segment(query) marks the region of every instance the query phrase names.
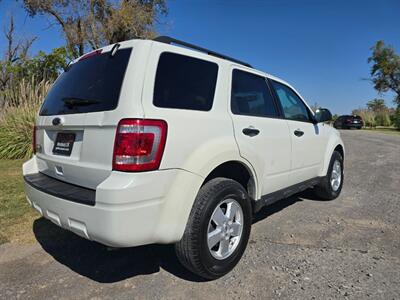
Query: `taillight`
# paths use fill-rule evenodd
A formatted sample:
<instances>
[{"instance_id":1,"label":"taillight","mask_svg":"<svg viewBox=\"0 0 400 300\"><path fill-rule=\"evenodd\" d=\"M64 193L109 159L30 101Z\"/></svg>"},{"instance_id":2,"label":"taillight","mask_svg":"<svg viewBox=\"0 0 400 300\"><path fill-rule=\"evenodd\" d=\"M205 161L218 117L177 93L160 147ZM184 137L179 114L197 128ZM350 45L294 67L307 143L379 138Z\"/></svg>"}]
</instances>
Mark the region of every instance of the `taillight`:
<instances>
[{"instance_id":1,"label":"taillight","mask_svg":"<svg viewBox=\"0 0 400 300\"><path fill-rule=\"evenodd\" d=\"M167 123L162 120L132 119L124 119L119 122L116 134L113 158L113 170L137 172L155 170L159 168L165 145L167 132Z\"/></svg>"},{"instance_id":2,"label":"taillight","mask_svg":"<svg viewBox=\"0 0 400 300\"><path fill-rule=\"evenodd\" d=\"M37 129L36 126L33 126L32 146L33 154L36 154L36 133Z\"/></svg>"}]
</instances>

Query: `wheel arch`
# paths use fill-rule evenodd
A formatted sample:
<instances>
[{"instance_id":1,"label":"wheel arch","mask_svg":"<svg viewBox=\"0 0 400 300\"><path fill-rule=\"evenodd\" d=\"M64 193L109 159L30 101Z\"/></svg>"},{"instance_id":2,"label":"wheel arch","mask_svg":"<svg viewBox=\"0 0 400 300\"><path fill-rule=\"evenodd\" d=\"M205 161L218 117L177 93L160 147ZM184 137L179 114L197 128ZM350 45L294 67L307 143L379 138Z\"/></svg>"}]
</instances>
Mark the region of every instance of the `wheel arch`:
<instances>
[{"instance_id":1,"label":"wheel arch","mask_svg":"<svg viewBox=\"0 0 400 300\"><path fill-rule=\"evenodd\" d=\"M331 158L334 151L337 151L342 155L343 161L345 157L345 150L344 145L339 136L337 139L331 139L331 140L328 144L327 150L324 157L323 167L320 174L321 177L326 176Z\"/></svg>"},{"instance_id":2,"label":"wheel arch","mask_svg":"<svg viewBox=\"0 0 400 300\"><path fill-rule=\"evenodd\" d=\"M176 223L171 235L167 239L161 242L178 242L182 237L190 215L194 202L201 187L210 180L216 177L225 177L241 181L242 186L245 177L242 173L247 172L248 179L255 186L250 189L251 204L254 204L253 198L258 192L257 188L258 184L257 178L253 168L249 163L238 155L230 152L226 152L221 156L219 155L207 161L200 164L196 162L198 169L186 170L180 173L181 175L176 178L172 187L167 198L172 200L165 201L164 209L160 216L160 220L166 220L158 222L160 227L159 231L162 232L165 224L170 218L171 210L176 216ZM235 170L240 170L239 173L243 176L241 180L232 176ZM185 174L192 174L192 176L185 176ZM182 189L186 189L183 194ZM230 170L232 174L227 173ZM181 196L185 193L185 197Z\"/></svg>"},{"instance_id":3,"label":"wheel arch","mask_svg":"<svg viewBox=\"0 0 400 300\"><path fill-rule=\"evenodd\" d=\"M344 161L345 156L343 155L345 155L344 151L344 147L340 144L338 144L334 149L332 153L335 151L338 151L341 155Z\"/></svg>"},{"instance_id":4,"label":"wheel arch","mask_svg":"<svg viewBox=\"0 0 400 300\"><path fill-rule=\"evenodd\" d=\"M219 177L228 178L236 181L241 184L251 198L252 199L257 199L257 181L254 172L251 167L242 161L234 160L230 160L228 161L222 162L211 170L206 177L203 182L202 186L212 179Z\"/></svg>"}]
</instances>

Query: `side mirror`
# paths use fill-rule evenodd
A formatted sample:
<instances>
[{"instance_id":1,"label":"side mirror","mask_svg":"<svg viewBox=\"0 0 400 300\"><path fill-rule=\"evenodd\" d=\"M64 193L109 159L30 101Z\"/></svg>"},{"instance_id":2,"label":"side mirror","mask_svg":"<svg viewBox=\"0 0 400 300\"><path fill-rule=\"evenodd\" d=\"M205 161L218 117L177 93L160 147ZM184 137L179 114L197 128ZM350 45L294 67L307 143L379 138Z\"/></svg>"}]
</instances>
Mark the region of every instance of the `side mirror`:
<instances>
[{"instance_id":1,"label":"side mirror","mask_svg":"<svg viewBox=\"0 0 400 300\"><path fill-rule=\"evenodd\" d=\"M331 112L328 109L322 108L318 109L317 109L315 113L315 119L317 123L320 123L330 121L332 120L332 116Z\"/></svg>"}]
</instances>

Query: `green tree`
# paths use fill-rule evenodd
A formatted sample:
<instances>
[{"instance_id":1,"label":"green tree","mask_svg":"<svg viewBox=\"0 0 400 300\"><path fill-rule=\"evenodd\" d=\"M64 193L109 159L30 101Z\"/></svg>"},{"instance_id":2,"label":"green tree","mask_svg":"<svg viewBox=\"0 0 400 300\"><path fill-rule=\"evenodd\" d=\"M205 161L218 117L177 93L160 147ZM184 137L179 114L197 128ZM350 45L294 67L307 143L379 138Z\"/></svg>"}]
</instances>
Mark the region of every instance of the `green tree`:
<instances>
[{"instance_id":1,"label":"green tree","mask_svg":"<svg viewBox=\"0 0 400 300\"><path fill-rule=\"evenodd\" d=\"M22 81L29 82L29 87L33 89L38 84L41 82L49 83L55 80L66 65L68 60L66 48L64 47L53 49L49 54L42 51L32 57L29 54L29 49L36 38L28 39L16 39L14 21L11 15L8 24L4 31L7 48L4 55L0 60L0 114L5 106L9 105L12 102L14 106L20 105L18 98L14 97L21 87L26 87Z\"/></svg>"},{"instance_id":2,"label":"green tree","mask_svg":"<svg viewBox=\"0 0 400 300\"><path fill-rule=\"evenodd\" d=\"M399 130L400 130L400 108L397 108L394 114L392 119L393 121L394 126Z\"/></svg>"},{"instance_id":3,"label":"green tree","mask_svg":"<svg viewBox=\"0 0 400 300\"><path fill-rule=\"evenodd\" d=\"M0 90L4 91L24 79L33 78L38 82L43 80L48 81L54 81L66 66L69 59L65 47L54 48L49 54L41 51L32 57L26 56L17 60L12 62L5 60L0 60L0 69L3 70L5 75L0 77L5 79L0 80L1 86Z\"/></svg>"},{"instance_id":4,"label":"green tree","mask_svg":"<svg viewBox=\"0 0 400 300\"><path fill-rule=\"evenodd\" d=\"M67 52L65 47L61 47L53 49L50 53L46 53L41 51L31 58L22 61L18 65L21 78L26 78L35 77L38 81L47 80L54 81L58 76L62 70L66 68L68 60Z\"/></svg>"},{"instance_id":5,"label":"green tree","mask_svg":"<svg viewBox=\"0 0 400 300\"><path fill-rule=\"evenodd\" d=\"M368 109L369 109L375 112L375 113L380 112L384 110L387 110L387 105L386 107L385 100L383 99L375 99L368 101L367 105Z\"/></svg>"},{"instance_id":6,"label":"green tree","mask_svg":"<svg viewBox=\"0 0 400 300\"><path fill-rule=\"evenodd\" d=\"M159 21L159 16L167 14L167 9L165 0L92 0L85 1L77 0L24 0L24 5L30 16L34 16L38 14L47 16L56 22L60 27L65 37L69 53L75 58L81 56L88 49L95 49L105 45L114 43L129 39L138 38L151 38L155 36L156 32L155 26Z\"/></svg>"},{"instance_id":7,"label":"green tree","mask_svg":"<svg viewBox=\"0 0 400 300\"><path fill-rule=\"evenodd\" d=\"M396 54L394 48L390 46L386 46L383 41L379 41L371 48L372 52L372 56L368 58L368 63L372 63L371 72L370 70L371 79L374 84L376 90L381 93L392 91L396 94L394 101L400 108L400 56Z\"/></svg>"},{"instance_id":8,"label":"green tree","mask_svg":"<svg viewBox=\"0 0 400 300\"><path fill-rule=\"evenodd\" d=\"M13 67L22 60L26 59L28 55L28 51L36 39L36 37L28 39L15 39L15 32L16 28L14 24L14 18L12 14L7 25L4 29L4 35L6 43L6 49L3 57L0 61L0 91L4 91L11 83L14 79L14 75L12 71Z\"/></svg>"},{"instance_id":9,"label":"green tree","mask_svg":"<svg viewBox=\"0 0 400 300\"><path fill-rule=\"evenodd\" d=\"M389 126L391 125L390 112L389 108L386 105L384 100L382 99L374 99L369 101L368 100L367 106L368 110L374 112L376 126Z\"/></svg>"}]
</instances>

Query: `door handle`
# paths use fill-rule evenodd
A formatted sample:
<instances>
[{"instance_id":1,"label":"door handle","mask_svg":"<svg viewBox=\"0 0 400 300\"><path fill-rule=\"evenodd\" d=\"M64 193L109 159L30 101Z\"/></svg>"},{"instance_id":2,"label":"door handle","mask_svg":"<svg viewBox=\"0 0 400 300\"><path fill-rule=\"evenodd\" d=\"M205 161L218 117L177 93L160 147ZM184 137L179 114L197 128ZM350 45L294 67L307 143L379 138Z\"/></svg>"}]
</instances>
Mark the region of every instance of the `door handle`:
<instances>
[{"instance_id":1,"label":"door handle","mask_svg":"<svg viewBox=\"0 0 400 300\"><path fill-rule=\"evenodd\" d=\"M304 132L299 129L298 129L294 131L294 134L298 137L300 137L304 135Z\"/></svg>"},{"instance_id":2,"label":"door handle","mask_svg":"<svg viewBox=\"0 0 400 300\"><path fill-rule=\"evenodd\" d=\"M251 127L247 127L249 128L244 128L242 131L242 133L251 137L258 135L260 131L258 129Z\"/></svg>"}]
</instances>

